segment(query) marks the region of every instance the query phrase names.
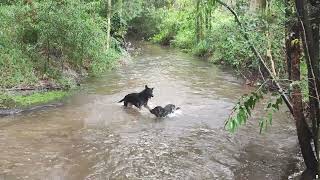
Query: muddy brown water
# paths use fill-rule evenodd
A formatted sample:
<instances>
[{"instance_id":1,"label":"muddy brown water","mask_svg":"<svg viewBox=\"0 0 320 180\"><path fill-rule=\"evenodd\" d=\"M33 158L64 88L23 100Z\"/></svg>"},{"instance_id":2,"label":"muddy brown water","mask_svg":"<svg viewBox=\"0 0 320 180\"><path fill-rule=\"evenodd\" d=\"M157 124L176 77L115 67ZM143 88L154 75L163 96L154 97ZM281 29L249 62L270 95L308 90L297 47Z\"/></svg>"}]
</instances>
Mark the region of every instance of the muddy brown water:
<instances>
[{"instance_id":1,"label":"muddy brown water","mask_svg":"<svg viewBox=\"0 0 320 180\"><path fill-rule=\"evenodd\" d=\"M107 73L102 77L90 79L83 85L83 91L76 95L65 100L65 105L60 107L45 109L24 114L0 118L0 180L29 179L77 180L110 179L248 179L256 180L263 179L287 179L300 169L300 159L294 125L285 110L275 115L272 127L268 129L267 133L260 135L257 121L264 111L258 108L251 120L235 134L231 134L224 130L224 123L236 101L241 95L250 91L234 76L230 72L222 70L213 65L174 50L151 45L143 45L141 54L137 56L127 65ZM155 88L154 93L155 97L151 99L150 106L163 105L171 103L181 107L180 111L167 118L157 119L145 109L140 111L133 108L126 109L116 102L128 93L142 90L145 84Z\"/></svg>"}]
</instances>

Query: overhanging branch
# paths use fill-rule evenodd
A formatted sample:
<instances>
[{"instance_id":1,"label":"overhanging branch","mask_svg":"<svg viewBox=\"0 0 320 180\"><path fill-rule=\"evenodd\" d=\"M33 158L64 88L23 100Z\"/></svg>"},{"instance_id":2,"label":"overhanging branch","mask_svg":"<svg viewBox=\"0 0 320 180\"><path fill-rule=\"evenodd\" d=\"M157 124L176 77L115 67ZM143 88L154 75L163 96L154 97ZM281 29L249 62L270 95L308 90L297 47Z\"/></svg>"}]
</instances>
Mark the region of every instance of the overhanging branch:
<instances>
[{"instance_id":1,"label":"overhanging branch","mask_svg":"<svg viewBox=\"0 0 320 180\"><path fill-rule=\"evenodd\" d=\"M267 65L265 61L257 50L256 48L251 42L248 36L245 31L245 29L240 20L237 14L230 6L223 2L219 0L216 0L216 2L227 8L234 16L237 23L240 27L243 35L249 46L251 50L259 60L259 61L264 67L267 71L267 72L273 81L279 92L282 98L286 104L291 113L292 115L293 113L293 107L288 97L285 93L283 89L277 80L277 79L273 74Z\"/></svg>"}]
</instances>

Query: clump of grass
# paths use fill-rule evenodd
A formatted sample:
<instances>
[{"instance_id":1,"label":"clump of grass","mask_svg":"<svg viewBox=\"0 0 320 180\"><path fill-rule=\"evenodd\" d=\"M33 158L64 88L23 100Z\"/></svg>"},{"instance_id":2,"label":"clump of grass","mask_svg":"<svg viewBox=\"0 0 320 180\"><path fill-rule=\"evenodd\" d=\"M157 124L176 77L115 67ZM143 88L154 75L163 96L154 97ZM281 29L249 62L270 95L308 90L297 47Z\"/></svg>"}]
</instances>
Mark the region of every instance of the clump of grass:
<instances>
[{"instance_id":1,"label":"clump of grass","mask_svg":"<svg viewBox=\"0 0 320 180\"><path fill-rule=\"evenodd\" d=\"M60 100L70 94L70 92L62 91L51 91L47 92L40 92L34 93L30 95L15 95L1 94L0 97L0 108L26 108L31 106L44 104L55 101Z\"/></svg>"},{"instance_id":2,"label":"clump of grass","mask_svg":"<svg viewBox=\"0 0 320 180\"><path fill-rule=\"evenodd\" d=\"M65 91L51 91L49 92L45 92L33 93L35 94L25 96L23 95L14 96L13 99L19 107L30 107L28 106L43 104L57 100L59 100L68 95L69 93Z\"/></svg>"},{"instance_id":3,"label":"clump of grass","mask_svg":"<svg viewBox=\"0 0 320 180\"><path fill-rule=\"evenodd\" d=\"M0 109L14 108L16 103L15 102L12 98L13 97L5 93L1 92L0 93Z\"/></svg>"}]
</instances>

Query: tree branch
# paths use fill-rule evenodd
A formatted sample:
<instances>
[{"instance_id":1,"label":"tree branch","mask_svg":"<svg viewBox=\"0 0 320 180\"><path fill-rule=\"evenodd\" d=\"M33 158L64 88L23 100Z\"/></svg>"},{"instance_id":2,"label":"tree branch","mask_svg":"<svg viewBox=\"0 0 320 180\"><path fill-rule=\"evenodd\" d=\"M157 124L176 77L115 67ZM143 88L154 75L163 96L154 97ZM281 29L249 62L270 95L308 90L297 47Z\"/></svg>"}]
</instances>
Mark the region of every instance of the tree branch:
<instances>
[{"instance_id":1,"label":"tree branch","mask_svg":"<svg viewBox=\"0 0 320 180\"><path fill-rule=\"evenodd\" d=\"M275 85L278 89L278 91L286 104L291 113L292 115L293 113L293 107L288 97L281 86L278 82L276 77L274 76L272 72L267 65L265 61L257 50L256 48L251 42L248 36L245 31L245 29L240 20L236 12L229 6L225 3L219 0L216 0L216 2L227 8L234 16L237 23L239 25L243 35L249 46L251 50L259 60L260 62L264 67L267 71L269 75L275 84Z\"/></svg>"}]
</instances>

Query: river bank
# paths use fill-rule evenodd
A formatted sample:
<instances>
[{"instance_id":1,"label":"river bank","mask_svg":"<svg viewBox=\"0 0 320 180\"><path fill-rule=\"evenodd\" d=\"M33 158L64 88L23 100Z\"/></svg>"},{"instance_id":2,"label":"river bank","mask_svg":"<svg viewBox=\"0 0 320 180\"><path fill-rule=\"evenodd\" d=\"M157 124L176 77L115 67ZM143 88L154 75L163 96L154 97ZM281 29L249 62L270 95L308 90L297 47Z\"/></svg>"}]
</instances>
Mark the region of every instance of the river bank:
<instances>
[{"instance_id":1,"label":"river bank","mask_svg":"<svg viewBox=\"0 0 320 180\"><path fill-rule=\"evenodd\" d=\"M106 32L102 22L111 17L106 18L101 11L106 9L96 6L94 11L88 11L94 6L89 2L83 2L67 1L63 3L49 0L50 1L30 1L21 3L17 1L0 1L0 15L1 19L0 28L0 108L4 111L10 111L10 109L19 109L16 112L62 99L74 89L76 89L86 77L93 76L98 76L102 73L114 67L123 50L123 46L121 38L116 38L117 30L113 27L112 32Z\"/></svg>"},{"instance_id":2,"label":"river bank","mask_svg":"<svg viewBox=\"0 0 320 180\"><path fill-rule=\"evenodd\" d=\"M89 77L94 76L99 76L104 72L102 71L98 74L93 74L88 72L84 69L78 72L70 69L67 71L63 72L64 76L59 76L54 79L40 79L32 85L25 86L24 84L15 84L15 87L10 88L6 89L0 89L0 116L4 116L16 114L26 112L28 112L49 107L53 107L60 106L65 98L72 95L80 89L81 89L81 83ZM131 59L127 54L122 54L121 58L115 57L111 65L103 71L108 71L117 66L122 65L126 63L126 59ZM67 77L67 82L64 81Z\"/></svg>"},{"instance_id":3,"label":"river bank","mask_svg":"<svg viewBox=\"0 0 320 180\"><path fill-rule=\"evenodd\" d=\"M20 92L8 93L4 93L0 94L0 116L14 115L15 114L32 111L48 107L54 107L62 104L62 100L73 93L72 92L71 90L58 90L60 91L54 90L56 91L34 91L26 93L27 92Z\"/></svg>"}]
</instances>

